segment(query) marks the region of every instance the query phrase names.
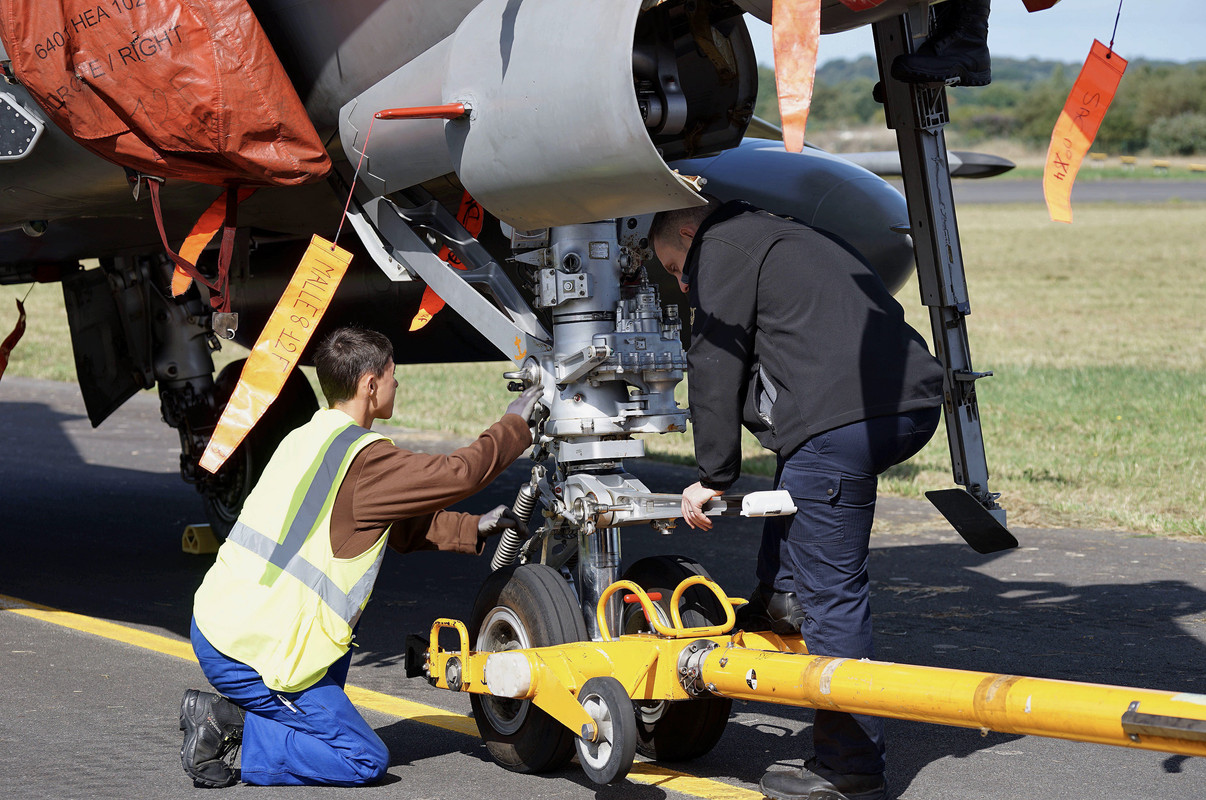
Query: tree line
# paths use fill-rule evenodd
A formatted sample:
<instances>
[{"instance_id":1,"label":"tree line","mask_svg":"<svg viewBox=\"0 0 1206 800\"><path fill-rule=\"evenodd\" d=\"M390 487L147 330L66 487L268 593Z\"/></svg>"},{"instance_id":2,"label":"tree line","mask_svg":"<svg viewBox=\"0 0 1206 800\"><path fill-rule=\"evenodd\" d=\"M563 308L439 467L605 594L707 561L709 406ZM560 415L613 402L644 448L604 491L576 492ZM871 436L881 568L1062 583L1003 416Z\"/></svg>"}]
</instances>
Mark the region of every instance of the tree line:
<instances>
[{"instance_id":1,"label":"tree line","mask_svg":"<svg viewBox=\"0 0 1206 800\"><path fill-rule=\"evenodd\" d=\"M1094 149L1118 154L1191 155L1206 154L1206 60L1184 64L1134 60L1129 65L1095 141ZM958 135L962 143L971 144L991 138L1011 138L1037 149L1046 148L1054 125L1082 65L1032 59L993 58L993 81L989 86L956 88L947 91L950 119L947 131ZM875 61L870 56L854 60L837 59L818 67L808 126L826 130L884 124L883 110L871 94L878 77ZM757 116L779 124L772 68L760 66Z\"/></svg>"}]
</instances>

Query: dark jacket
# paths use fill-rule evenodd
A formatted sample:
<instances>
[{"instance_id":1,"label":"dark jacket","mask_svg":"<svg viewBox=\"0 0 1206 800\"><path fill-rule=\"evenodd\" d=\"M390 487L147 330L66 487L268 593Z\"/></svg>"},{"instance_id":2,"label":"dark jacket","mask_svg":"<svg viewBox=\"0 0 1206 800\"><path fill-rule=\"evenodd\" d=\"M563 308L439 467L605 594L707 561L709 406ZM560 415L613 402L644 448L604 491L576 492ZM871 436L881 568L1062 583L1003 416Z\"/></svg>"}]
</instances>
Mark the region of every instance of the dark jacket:
<instances>
[{"instance_id":1,"label":"dark jacket","mask_svg":"<svg viewBox=\"0 0 1206 800\"><path fill-rule=\"evenodd\" d=\"M689 396L700 481L708 488L726 490L740 474L740 428L743 423L768 449L787 456L815 434L861 420L941 405L943 400L943 371L920 335L904 321L903 311L868 264L842 243L817 230L737 201L727 203L703 221L684 262L692 314L689 366Z\"/></svg>"}]
</instances>

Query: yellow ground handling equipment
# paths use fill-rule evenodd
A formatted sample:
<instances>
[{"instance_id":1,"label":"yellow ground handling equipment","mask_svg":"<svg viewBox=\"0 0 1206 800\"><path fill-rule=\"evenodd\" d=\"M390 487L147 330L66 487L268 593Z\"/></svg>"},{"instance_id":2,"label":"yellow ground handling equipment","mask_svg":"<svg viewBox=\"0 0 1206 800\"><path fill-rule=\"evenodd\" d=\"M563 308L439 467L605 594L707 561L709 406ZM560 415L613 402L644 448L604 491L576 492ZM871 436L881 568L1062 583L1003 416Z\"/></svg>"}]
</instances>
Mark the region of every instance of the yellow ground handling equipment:
<instances>
[{"instance_id":1,"label":"yellow ground handling equipment","mask_svg":"<svg viewBox=\"0 0 1206 800\"><path fill-rule=\"evenodd\" d=\"M517 631L547 630L558 610L578 611L556 588L565 581L547 566L526 565L488 582L483 591L491 606L481 618L477 651L471 651L468 627L454 619L435 620L423 664L413 664L436 687L471 693L479 728L493 756L511 770L538 771L569 760L565 745L571 738L586 776L596 783L608 783L627 775L637 751L702 746L691 737L712 736L698 721L728 710L731 699L753 700L1028 735L1035 735L1200 756L1206 755L1206 695L1180 693L852 659L809 655L801 637L733 630L735 605L745 601L727 597L718 585L703 575L692 575L678 584L669 599L625 579L606 588L595 611L602 639L533 647L512 638ZM725 612L721 624L688 627L683 621L684 595L707 590ZM609 598L623 592L628 629L645 628L613 638L604 616ZM441 649L438 636L444 628L457 632L458 650ZM659 723L663 737L689 741L656 741Z\"/></svg>"}]
</instances>

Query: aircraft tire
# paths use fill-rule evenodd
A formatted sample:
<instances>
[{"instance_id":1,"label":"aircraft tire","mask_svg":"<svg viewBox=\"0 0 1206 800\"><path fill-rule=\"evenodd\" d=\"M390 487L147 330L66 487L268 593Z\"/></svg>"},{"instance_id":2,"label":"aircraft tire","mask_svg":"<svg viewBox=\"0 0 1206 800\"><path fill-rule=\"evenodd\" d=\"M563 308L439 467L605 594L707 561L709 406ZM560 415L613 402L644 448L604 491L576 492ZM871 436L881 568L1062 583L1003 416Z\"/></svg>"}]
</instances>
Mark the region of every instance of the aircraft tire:
<instances>
[{"instance_id":1,"label":"aircraft tire","mask_svg":"<svg viewBox=\"0 0 1206 800\"><path fill-rule=\"evenodd\" d=\"M568 584L558 571L540 563L508 566L490 574L478 594L470 620L470 631L475 640L471 646L476 651L495 651L560 644L586 640L588 636L579 605ZM573 756L575 736L571 731L529 701L512 700L473 693L470 697L474 717L482 738L495 761L508 770L521 773L544 773L564 767Z\"/></svg>"},{"instance_id":2,"label":"aircraft tire","mask_svg":"<svg viewBox=\"0 0 1206 800\"><path fill-rule=\"evenodd\" d=\"M220 479L207 486L203 493L206 516L215 535L220 540L224 540L236 521L246 498L255 485L276 448L288 433L309 421L319 407L315 394L304 374L295 368L288 377L279 395L218 472ZM224 366L215 380L215 396L220 415L232 395L246 360L242 359Z\"/></svg>"},{"instance_id":3,"label":"aircraft tire","mask_svg":"<svg viewBox=\"0 0 1206 800\"><path fill-rule=\"evenodd\" d=\"M649 759L664 762L685 761L703 756L717 744L727 724L732 704L731 699L716 697L702 697L681 701L633 702L637 726L636 752ZM660 623L670 624L670 600L679 582L695 575L710 576L704 567L690 558L674 555L660 555L642 559L631 565L622 576L649 592L661 592L663 598L654 602L661 615ZM689 588L683 595L680 612L684 626L696 627L722 623L726 615L717 598L703 586ZM626 605L622 624L624 634L652 631L638 604Z\"/></svg>"}]
</instances>

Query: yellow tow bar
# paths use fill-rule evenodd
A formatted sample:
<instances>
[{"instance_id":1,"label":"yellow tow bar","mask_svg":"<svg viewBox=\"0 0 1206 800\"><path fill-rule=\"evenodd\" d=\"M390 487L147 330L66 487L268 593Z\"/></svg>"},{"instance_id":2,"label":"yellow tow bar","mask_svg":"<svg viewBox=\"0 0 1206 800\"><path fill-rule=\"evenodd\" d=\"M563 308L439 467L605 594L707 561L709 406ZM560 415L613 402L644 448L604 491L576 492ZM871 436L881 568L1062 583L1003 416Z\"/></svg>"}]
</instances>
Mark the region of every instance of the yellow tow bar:
<instances>
[{"instance_id":1,"label":"yellow tow bar","mask_svg":"<svg viewBox=\"0 0 1206 800\"><path fill-rule=\"evenodd\" d=\"M678 584L670 604L671 625L660 622L649 594L630 581L617 581L602 594L596 611L605 640L493 652L470 652L468 632L460 621L440 618L433 624L427 658L429 680L438 687L531 702L575 733L583 768L592 779L603 784L626 774L632 762L633 712L627 701L680 701L709 695L855 713L1200 756L1206 754L1206 695L1162 691L835 657L808 655L801 637L734 631L733 604L745 601L727 597L717 584L698 574ZM639 602L655 634L628 634L611 640L603 618L608 598L621 589L631 593L625 600ZM706 627L685 628L678 607L685 589L702 584L720 599L726 611L725 623ZM439 649L438 631L452 627L459 635L459 652Z\"/></svg>"}]
</instances>

